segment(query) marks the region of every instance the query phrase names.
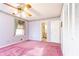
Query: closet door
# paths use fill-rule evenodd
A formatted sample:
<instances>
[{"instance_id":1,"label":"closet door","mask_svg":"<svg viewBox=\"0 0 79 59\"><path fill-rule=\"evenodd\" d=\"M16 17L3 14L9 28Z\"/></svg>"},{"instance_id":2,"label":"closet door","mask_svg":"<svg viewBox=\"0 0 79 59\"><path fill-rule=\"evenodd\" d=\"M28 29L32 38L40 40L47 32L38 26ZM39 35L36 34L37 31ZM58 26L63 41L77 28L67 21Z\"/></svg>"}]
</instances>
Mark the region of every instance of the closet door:
<instances>
[{"instance_id":1,"label":"closet door","mask_svg":"<svg viewBox=\"0 0 79 59\"><path fill-rule=\"evenodd\" d=\"M61 21L59 20L54 20L56 21L51 21L50 26L50 42L53 42L60 43L61 39Z\"/></svg>"}]
</instances>

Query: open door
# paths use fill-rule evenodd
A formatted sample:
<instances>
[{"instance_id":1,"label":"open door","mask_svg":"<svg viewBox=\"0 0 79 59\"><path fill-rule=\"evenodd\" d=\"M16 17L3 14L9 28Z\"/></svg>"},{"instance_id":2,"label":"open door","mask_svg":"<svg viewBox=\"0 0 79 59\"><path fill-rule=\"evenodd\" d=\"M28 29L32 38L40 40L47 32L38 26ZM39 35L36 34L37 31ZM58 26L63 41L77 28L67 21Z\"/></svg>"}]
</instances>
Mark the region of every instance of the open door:
<instances>
[{"instance_id":1,"label":"open door","mask_svg":"<svg viewBox=\"0 0 79 59\"><path fill-rule=\"evenodd\" d=\"M40 32L42 33L40 35L41 39L40 37L41 41L48 42L53 42L60 43L61 39L61 20L51 20L49 21L43 21L40 23L41 27L39 28L41 28Z\"/></svg>"},{"instance_id":2,"label":"open door","mask_svg":"<svg viewBox=\"0 0 79 59\"><path fill-rule=\"evenodd\" d=\"M47 42L48 40L48 38L47 31L48 33L47 29L48 27L47 22L41 22L41 41Z\"/></svg>"}]
</instances>

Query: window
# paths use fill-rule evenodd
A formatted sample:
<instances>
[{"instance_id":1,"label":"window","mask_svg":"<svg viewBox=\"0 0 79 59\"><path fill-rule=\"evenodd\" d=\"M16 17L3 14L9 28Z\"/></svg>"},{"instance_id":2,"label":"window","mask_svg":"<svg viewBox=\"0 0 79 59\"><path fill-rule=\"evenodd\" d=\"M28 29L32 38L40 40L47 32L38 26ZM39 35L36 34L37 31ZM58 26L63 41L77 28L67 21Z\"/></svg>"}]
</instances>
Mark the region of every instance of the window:
<instances>
[{"instance_id":1,"label":"window","mask_svg":"<svg viewBox=\"0 0 79 59\"><path fill-rule=\"evenodd\" d=\"M24 35L25 31L25 28L24 30L25 26L25 22L21 20L16 20L16 35Z\"/></svg>"}]
</instances>

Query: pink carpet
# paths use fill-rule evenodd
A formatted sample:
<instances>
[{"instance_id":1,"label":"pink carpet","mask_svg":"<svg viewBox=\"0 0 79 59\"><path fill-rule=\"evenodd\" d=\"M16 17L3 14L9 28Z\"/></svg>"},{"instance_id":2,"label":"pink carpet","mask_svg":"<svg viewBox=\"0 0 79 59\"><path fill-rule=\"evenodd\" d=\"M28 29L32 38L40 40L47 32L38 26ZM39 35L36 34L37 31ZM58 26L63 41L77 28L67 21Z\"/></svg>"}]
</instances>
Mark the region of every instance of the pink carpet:
<instances>
[{"instance_id":1,"label":"pink carpet","mask_svg":"<svg viewBox=\"0 0 79 59\"><path fill-rule=\"evenodd\" d=\"M45 42L36 41L28 40L30 41L26 41L19 43L15 44L2 48L0 48L0 56L62 56L62 53L60 45L61 47L61 45L57 43Z\"/></svg>"}]
</instances>

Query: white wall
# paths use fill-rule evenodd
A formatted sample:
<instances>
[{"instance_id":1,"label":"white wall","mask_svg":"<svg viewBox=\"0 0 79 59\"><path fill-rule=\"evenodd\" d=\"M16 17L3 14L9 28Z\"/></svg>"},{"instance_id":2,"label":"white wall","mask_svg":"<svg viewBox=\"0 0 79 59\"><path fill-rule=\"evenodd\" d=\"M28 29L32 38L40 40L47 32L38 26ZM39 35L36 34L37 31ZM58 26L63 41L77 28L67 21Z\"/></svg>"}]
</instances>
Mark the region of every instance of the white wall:
<instances>
[{"instance_id":1,"label":"white wall","mask_svg":"<svg viewBox=\"0 0 79 59\"><path fill-rule=\"evenodd\" d=\"M72 30L69 29L73 27L70 27L70 25L69 24L71 23L69 21L71 20L69 18L70 17L69 13L68 13L69 11L68 11L68 4L64 4L64 6L63 6L62 15L61 15L61 19L63 23L62 32L63 35L62 35L62 40L61 41L62 44L61 45L62 45L62 51L63 51L63 54L65 56L73 55L73 52L75 52L73 51L73 46L74 44L72 46L73 41L71 36L73 35L70 33ZM71 11L72 11L72 10ZM69 27L70 27L70 28Z\"/></svg>"},{"instance_id":2,"label":"white wall","mask_svg":"<svg viewBox=\"0 0 79 59\"><path fill-rule=\"evenodd\" d=\"M63 22L63 28L62 28L62 32L63 32L62 40L61 40L62 42L61 42L62 43L62 51L63 51L63 54L64 56L79 56L79 46L78 45L79 45L79 32L78 31L79 31L79 17L78 16L79 15L79 5L76 6L76 10L74 9L74 4L64 4L64 7L63 7L63 12L61 16L61 18ZM76 18L75 18L75 14L76 14ZM74 24L74 22L76 23ZM62 17L62 16L64 16ZM73 6L72 5L73 5ZM75 13L76 12L76 13ZM75 21L76 21L76 22ZM74 27L75 26L75 27ZM76 29L76 30L75 30Z\"/></svg>"},{"instance_id":3,"label":"white wall","mask_svg":"<svg viewBox=\"0 0 79 59\"><path fill-rule=\"evenodd\" d=\"M29 39L38 40L40 40L40 22L38 21L31 21L33 22L29 22Z\"/></svg>"},{"instance_id":4,"label":"white wall","mask_svg":"<svg viewBox=\"0 0 79 59\"><path fill-rule=\"evenodd\" d=\"M41 27L40 26L41 22L45 21L46 23L47 21L48 26L47 24L48 28L47 30L48 34L48 41L51 42L55 42L60 43L60 28L59 30L60 24L60 18L53 18L48 20L44 20L40 21L42 20L33 21L29 22L29 39L41 41L40 34L41 36L41 31L40 33Z\"/></svg>"},{"instance_id":5,"label":"white wall","mask_svg":"<svg viewBox=\"0 0 79 59\"><path fill-rule=\"evenodd\" d=\"M75 24L76 32L76 37L78 40L79 36L79 3L77 3L75 9L76 7L75 11L76 11L75 15L76 14L75 20Z\"/></svg>"},{"instance_id":6,"label":"white wall","mask_svg":"<svg viewBox=\"0 0 79 59\"><path fill-rule=\"evenodd\" d=\"M62 23L63 21L62 33L61 45L62 49L63 55L66 55L69 51L67 47L68 47L67 44L68 39L69 41L68 36L68 32L67 31L68 27L67 29L68 25L68 6L69 5L65 4L63 6L61 17ZM68 51L67 52L67 50L68 50Z\"/></svg>"},{"instance_id":7,"label":"white wall","mask_svg":"<svg viewBox=\"0 0 79 59\"><path fill-rule=\"evenodd\" d=\"M58 20L48 22L50 23L50 28L49 29L50 33L49 33L51 37L50 40L50 42L55 42L60 43L61 41L61 23L60 19L56 19Z\"/></svg>"},{"instance_id":8,"label":"white wall","mask_svg":"<svg viewBox=\"0 0 79 59\"><path fill-rule=\"evenodd\" d=\"M0 12L0 47L3 47L3 46L9 45L9 44L12 44L16 42L18 42L21 41L21 38L23 38L23 40L26 40L27 36L28 33L27 33L28 32L26 27L26 35L24 36L19 37L19 36L14 36L14 32L15 32L15 17L5 14L4 13ZM27 23L27 22L26 22ZM27 24L26 25L27 25ZM27 27L27 26L26 26ZM25 37L26 36L26 37Z\"/></svg>"},{"instance_id":9,"label":"white wall","mask_svg":"<svg viewBox=\"0 0 79 59\"><path fill-rule=\"evenodd\" d=\"M76 3L75 6L75 21L74 26L75 24L75 30L74 28L75 32L74 30L75 38L74 42L75 44L75 55L79 56L79 3Z\"/></svg>"}]
</instances>

